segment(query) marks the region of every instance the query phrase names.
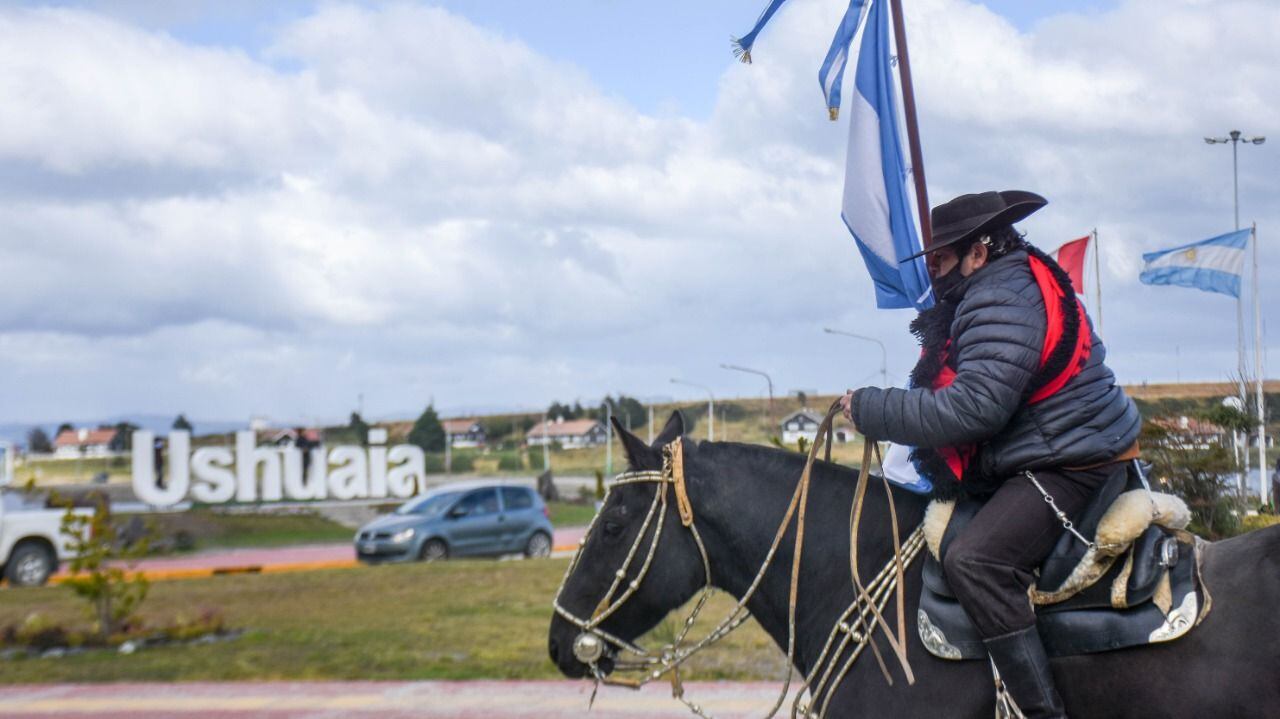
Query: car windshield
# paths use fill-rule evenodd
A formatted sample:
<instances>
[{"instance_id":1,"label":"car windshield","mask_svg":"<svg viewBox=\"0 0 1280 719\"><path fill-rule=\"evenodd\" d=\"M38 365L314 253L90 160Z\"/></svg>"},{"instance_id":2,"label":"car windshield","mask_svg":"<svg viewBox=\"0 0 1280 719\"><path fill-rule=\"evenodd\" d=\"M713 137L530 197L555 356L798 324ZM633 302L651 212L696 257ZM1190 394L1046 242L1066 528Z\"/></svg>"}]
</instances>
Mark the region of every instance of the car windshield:
<instances>
[{"instance_id":1,"label":"car windshield","mask_svg":"<svg viewBox=\"0 0 1280 719\"><path fill-rule=\"evenodd\" d=\"M433 517L442 513L459 496L460 492L447 492L432 495L408 502L396 509L395 514L406 515L412 514Z\"/></svg>"}]
</instances>

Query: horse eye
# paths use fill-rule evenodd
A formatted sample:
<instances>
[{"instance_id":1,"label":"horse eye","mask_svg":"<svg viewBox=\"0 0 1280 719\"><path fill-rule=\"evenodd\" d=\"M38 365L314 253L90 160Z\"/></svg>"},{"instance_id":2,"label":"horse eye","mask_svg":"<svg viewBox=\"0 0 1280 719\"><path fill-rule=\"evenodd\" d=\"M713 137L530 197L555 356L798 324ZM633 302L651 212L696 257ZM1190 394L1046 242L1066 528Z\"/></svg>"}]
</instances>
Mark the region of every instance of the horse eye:
<instances>
[{"instance_id":1,"label":"horse eye","mask_svg":"<svg viewBox=\"0 0 1280 719\"><path fill-rule=\"evenodd\" d=\"M622 533L624 528L622 524L615 522L606 520L603 527L606 535L611 536L616 536Z\"/></svg>"}]
</instances>

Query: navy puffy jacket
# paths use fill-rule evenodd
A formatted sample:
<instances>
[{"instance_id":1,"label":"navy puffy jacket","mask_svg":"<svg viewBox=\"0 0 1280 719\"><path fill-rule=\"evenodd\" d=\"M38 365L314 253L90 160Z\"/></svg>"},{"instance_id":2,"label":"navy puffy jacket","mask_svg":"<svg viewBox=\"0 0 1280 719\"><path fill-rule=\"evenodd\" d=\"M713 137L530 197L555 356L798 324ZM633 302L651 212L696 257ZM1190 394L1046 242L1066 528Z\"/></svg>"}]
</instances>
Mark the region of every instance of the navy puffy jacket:
<instances>
[{"instance_id":1,"label":"navy puffy jacket","mask_svg":"<svg viewBox=\"0 0 1280 719\"><path fill-rule=\"evenodd\" d=\"M1136 407L1119 386L1105 362L1105 347L1089 325L1093 348L1084 368L1056 393L1033 405L1028 404L1030 384L1038 371L1047 322L1043 297L1030 269L1026 252L1016 251L994 261L965 280L953 293L962 295L950 331L956 376L952 385L938 390L927 389L865 388L856 391L850 411L858 430L870 438L916 447L950 447L969 444L979 445L978 470L984 479L1000 480L1024 470L1089 466L1114 458L1135 443L1142 423Z\"/></svg>"}]
</instances>

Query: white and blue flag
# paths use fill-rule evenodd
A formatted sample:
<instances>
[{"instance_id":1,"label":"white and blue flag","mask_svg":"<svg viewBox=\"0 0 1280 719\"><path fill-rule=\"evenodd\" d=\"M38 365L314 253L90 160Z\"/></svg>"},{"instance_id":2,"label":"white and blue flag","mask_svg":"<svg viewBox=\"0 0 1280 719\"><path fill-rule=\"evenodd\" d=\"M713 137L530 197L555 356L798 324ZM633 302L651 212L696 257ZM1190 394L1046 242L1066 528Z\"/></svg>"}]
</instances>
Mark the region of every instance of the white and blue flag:
<instances>
[{"instance_id":1,"label":"white and blue flag","mask_svg":"<svg viewBox=\"0 0 1280 719\"><path fill-rule=\"evenodd\" d=\"M874 283L878 308L908 308L927 309L934 304L924 256L905 263L899 261L917 252L921 248L910 191L911 169L908 165L900 131L894 53L890 36L890 11L886 0L874 0L866 19L855 75L855 92L849 107L850 129L841 217L853 235Z\"/></svg>"},{"instance_id":2,"label":"white and blue flag","mask_svg":"<svg viewBox=\"0 0 1280 719\"><path fill-rule=\"evenodd\" d=\"M837 120L839 115L844 71L848 63L848 53L861 21L862 11L866 5L865 0L852 0L836 32L824 61L819 71L819 82L827 102L830 119Z\"/></svg>"},{"instance_id":3,"label":"white and blue flag","mask_svg":"<svg viewBox=\"0 0 1280 719\"><path fill-rule=\"evenodd\" d=\"M1241 290L1241 279L1245 257L1245 253L1252 230L1245 229L1175 248L1143 254L1144 266L1139 278L1142 283L1154 285L1176 285L1225 294L1239 298Z\"/></svg>"},{"instance_id":4,"label":"white and blue flag","mask_svg":"<svg viewBox=\"0 0 1280 719\"><path fill-rule=\"evenodd\" d=\"M924 256L904 263L899 261L920 251L921 246L910 189L912 178L903 144L898 103L896 52L890 33L891 11L887 0L851 0L818 74L831 119L837 119L841 103L841 88L851 45L862 25L862 38L855 71L855 93L849 105L850 129L841 217L853 236L873 281L877 305L881 309L912 308L923 310L934 304ZM761 31L786 0L772 0L750 31L736 42L738 57L750 63L752 47Z\"/></svg>"}]
</instances>

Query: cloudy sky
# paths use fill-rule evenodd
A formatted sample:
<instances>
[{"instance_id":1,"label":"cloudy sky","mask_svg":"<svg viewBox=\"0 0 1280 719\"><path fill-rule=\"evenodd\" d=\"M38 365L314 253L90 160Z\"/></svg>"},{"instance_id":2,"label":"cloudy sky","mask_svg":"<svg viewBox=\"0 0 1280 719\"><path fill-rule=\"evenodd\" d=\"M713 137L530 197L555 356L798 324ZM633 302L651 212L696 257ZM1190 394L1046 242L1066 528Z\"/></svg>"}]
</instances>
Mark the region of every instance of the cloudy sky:
<instances>
[{"instance_id":1,"label":"cloudy sky","mask_svg":"<svg viewBox=\"0 0 1280 719\"><path fill-rule=\"evenodd\" d=\"M23 422L147 413L213 418L336 419L362 404L370 418L408 416L433 399L442 409L521 408L609 393L696 398L672 376L711 386L719 397L763 394L762 381L718 368L725 361L770 371L778 388L835 391L879 380L875 345L822 334L826 325L876 336L888 343L891 381L901 381L915 358L906 312L875 311L870 283L838 214L847 126L827 121L815 74L843 9L840 0L791 0L758 43L753 66L734 62L727 39L748 29L765 2L446 1L441 3L103 2L9 3L0 14L0 420ZM1226 379L1235 369L1235 313L1231 298L1137 283L1140 254L1231 230L1231 152L1201 139L1236 128L1276 140L1240 150L1242 219L1260 225L1263 278L1280 272L1280 49L1280 6L1270 0L1065 0L1058 2L915 0L906 4L931 197L936 203L969 190L1020 188L1041 192L1052 204L1023 226L1047 250L1097 227L1102 239L1104 332L1112 364L1124 382ZM1280 287L1263 279L1261 304L1275 316Z\"/></svg>"}]
</instances>

